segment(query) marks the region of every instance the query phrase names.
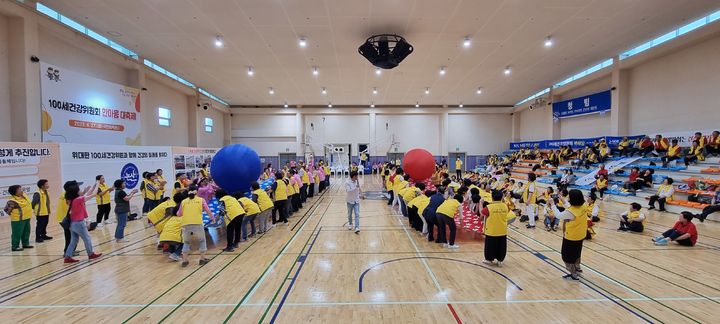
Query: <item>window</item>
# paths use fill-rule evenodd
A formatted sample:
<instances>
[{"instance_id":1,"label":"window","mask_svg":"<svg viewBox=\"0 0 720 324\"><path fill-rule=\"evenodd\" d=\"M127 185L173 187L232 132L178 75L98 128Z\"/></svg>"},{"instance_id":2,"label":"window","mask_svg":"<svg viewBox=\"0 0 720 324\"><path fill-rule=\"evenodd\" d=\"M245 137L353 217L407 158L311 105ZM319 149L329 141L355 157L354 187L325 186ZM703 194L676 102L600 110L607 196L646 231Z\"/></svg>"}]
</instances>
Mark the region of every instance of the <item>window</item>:
<instances>
[{"instance_id":1,"label":"window","mask_svg":"<svg viewBox=\"0 0 720 324\"><path fill-rule=\"evenodd\" d=\"M210 133L214 132L213 131L214 122L212 118L205 118L204 121L205 128L205 132Z\"/></svg>"},{"instance_id":2,"label":"window","mask_svg":"<svg viewBox=\"0 0 720 324\"><path fill-rule=\"evenodd\" d=\"M207 91L205 89L199 88L198 91L209 98L210 98L227 106L229 105L227 102Z\"/></svg>"},{"instance_id":3,"label":"window","mask_svg":"<svg viewBox=\"0 0 720 324\"><path fill-rule=\"evenodd\" d=\"M179 76L167 70L147 59L144 59L143 63L146 66L164 75L185 85L193 89L197 88L196 87L195 85Z\"/></svg>"},{"instance_id":4,"label":"window","mask_svg":"<svg viewBox=\"0 0 720 324\"><path fill-rule=\"evenodd\" d=\"M171 110L167 108L163 108L161 107L159 108L158 109L158 124L161 126L170 127L171 125Z\"/></svg>"},{"instance_id":5,"label":"window","mask_svg":"<svg viewBox=\"0 0 720 324\"><path fill-rule=\"evenodd\" d=\"M600 70L607 67L611 66L613 63L613 59L609 58L601 62L566 79L554 85L553 88L558 88L576 80L580 79L584 77Z\"/></svg>"}]
</instances>

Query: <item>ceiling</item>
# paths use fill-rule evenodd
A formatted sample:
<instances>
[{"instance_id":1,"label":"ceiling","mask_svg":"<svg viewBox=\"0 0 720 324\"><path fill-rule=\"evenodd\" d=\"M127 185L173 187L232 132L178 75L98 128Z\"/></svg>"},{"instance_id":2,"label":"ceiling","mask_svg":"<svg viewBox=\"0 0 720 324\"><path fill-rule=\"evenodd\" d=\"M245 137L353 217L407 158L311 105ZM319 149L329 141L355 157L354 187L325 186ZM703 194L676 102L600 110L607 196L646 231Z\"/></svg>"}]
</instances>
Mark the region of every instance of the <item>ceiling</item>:
<instances>
[{"instance_id":1,"label":"ceiling","mask_svg":"<svg viewBox=\"0 0 720 324\"><path fill-rule=\"evenodd\" d=\"M718 0L129 0L43 0L45 4L97 31L235 105L325 105L331 102L335 105L414 105L417 101L422 105L511 105L589 66L720 7ZM357 53L357 48L369 35L394 32L405 37L416 50L396 68L376 76L373 66ZM213 45L216 35L222 35L225 45L219 49ZM554 42L554 47L546 48L542 44L550 34ZM300 37L307 37L308 46L302 49L297 43ZM462 44L466 36L471 37L471 46L465 49ZM251 65L256 74L250 78L246 72ZM508 77L502 72L509 65L513 72ZM445 65L447 74L440 76L440 67ZM315 77L311 72L316 65L320 74ZM327 95L321 95L321 87L327 87ZM477 87L484 88L481 96L476 93ZM377 95L371 94L374 87L379 91ZM268 94L271 86L275 95ZM431 94L424 94L428 86Z\"/></svg>"}]
</instances>

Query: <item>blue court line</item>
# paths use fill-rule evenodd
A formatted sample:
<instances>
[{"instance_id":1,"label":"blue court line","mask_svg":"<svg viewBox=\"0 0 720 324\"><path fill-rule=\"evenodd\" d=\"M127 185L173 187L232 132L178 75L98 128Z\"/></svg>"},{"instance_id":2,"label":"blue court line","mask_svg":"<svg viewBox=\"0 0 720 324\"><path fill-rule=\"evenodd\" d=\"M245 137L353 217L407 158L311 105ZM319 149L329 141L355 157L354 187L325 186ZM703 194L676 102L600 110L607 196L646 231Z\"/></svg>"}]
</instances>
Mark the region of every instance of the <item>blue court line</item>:
<instances>
[{"instance_id":1,"label":"blue court line","mask_svg":"<svg viewBox=\"0 0 720 324\"><path fill-rule=\"evenodd\" d=\"M597 293L621 307L626 310L640 318L648 323L654 323L654 322L635 311L624 305L602 292L598 289L594 287L583 281L579 282ZM508 240L514 243L527 251L531 253L546 263L564 273L568 275L568 272L554 263L546 256L539 252L534 252L529 248L515 239L508 238ZM650 316L649 314L646 315Z\"/></svg>"},{"instance_id":2,"label":"blue court line","mask_svg":"<svg viewBox=\"0 0 720 324\"><path fill-rule=\"evenodd\" d=\"M284 304L301 271L304 265L306 260L315 244L318 237L322 229L322 226L320 226L313 240L309 246L308 249L304 255L300 255L297 259L297 263L301 263L297 269L280 302L269 323L275 323L276 319Z\"/></svg>"},{"instance_id":3,"label":"blue court line","mask_svg":"<svg viewBox=\"0 0 720 324\"><path fill-rule=\"evenodd\" d=\"M374 265L370 267L363 272L359 278L359 292L362 293L363 291L363 281L366 274L371 270L375 268L384 264L400 261L410 260L415 259L433 259L464 263L486 269L502 277L509 282L519 290L524 290L511 279L504 274L491 268L487 267L483 265L467 261L448 258L436 257L431 257L419 256L417 257L410 257L394 259L388 260Z\"/></svg>"}]
</instances>

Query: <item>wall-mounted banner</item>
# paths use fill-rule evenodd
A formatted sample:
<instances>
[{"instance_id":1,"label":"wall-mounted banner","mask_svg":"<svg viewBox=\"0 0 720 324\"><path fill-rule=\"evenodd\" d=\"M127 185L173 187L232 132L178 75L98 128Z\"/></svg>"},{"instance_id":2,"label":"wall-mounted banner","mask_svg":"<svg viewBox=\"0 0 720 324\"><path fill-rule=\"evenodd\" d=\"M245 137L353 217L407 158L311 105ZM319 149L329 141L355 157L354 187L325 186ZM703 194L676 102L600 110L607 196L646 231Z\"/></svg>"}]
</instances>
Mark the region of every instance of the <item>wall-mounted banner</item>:
<instances>
[{"instance_id":1,"label":"wall-mounted banner","mask_svg":"<svg viewBox=\"0 0 720 324\"><path fill-rule=\"evenodd\" d=\"M552 150L560 149L561 146L569 146L574 149L583 148L587 146L593 146L594 141L600 141L604 137L597 137L593 138L572 139L550 140L546 141L545 145L547 149L554 149Z\"/></svg>"},{"instance_id":2,"label":"wall-mounted banner","mask_svg":"<svg viewBox=\"0 0 720 324\"><path fill-rule=\"evenodd\" d=\"M133 145L141 145L140 90L99 79L46 63L41 62L41 86L43 142Z\"/></svg>"},{"instance_id":3,"label":"wall-mounted banner","mask_svg":"<svg viewBox=\"0 0 720 324\"><path fill-rule=\"evenodd\" d=\"M533 149L537 147L541 149L545 149L546 147L546 141L529 141L525 142L511 142L510 145L510 149L512 150L529 149Z\"/></svg>"},{"instance_id":4,"label":"wall-mounted banner","mask_svg":"<svg viewBox=\"0 0 720 324\"><path fill-rule=\"evenodd\" d=\"M608 111L611 109L611 90L600 92L581 97L574 98L572 99L553 103L553 118L565 118Z\"/></svg>"},{"instance_id":5,"label":"wall-mounted banner","mask_svg":"<svg viewBox=\"0 0 720 324\"><path fill-rule=\"evenodd\" d=\"M33 193L38 192L37 182L41 179L48 179L50 186L49 192L51 199L51 205L59 197L61 185L60 181L60 157L58 145L49 143L22 143L0 142L0 207L4 207L9 197L8 187L14 185L21 185L23 190L31 200ZM0 216L6 216L4 212L0 208Z\"/></svg>"},{"instance_id":6,"label":"wall-mounted banner","mask_svg":"<svg viewBox=\"0 0 720 324\"><path fill-rule=\"evenodd\" d=\"M695 130L691 131L684 131L668 132L664 132L658 133L670 141L674 139L678 139L678 144L682 147L690 147L692 143L694 136L695 132L700 132L705 138L705 142L709 144L712 134L712 130ZM649 137L654 138L654 135L650 134Z\"/></svg>"},{"instance_id":7,"label":"wall-mounted banner","mask_svg":"<svg viewBox=\"0 0 720 324\"><path fill-rule=\"evenodd\" d=\"M72 144L62 143L59 148L62 159L61 173L63 181L74 180L85 182L83 187L93 185L96 175L103 175L109 187L116 179L124 179L128 189L138 189L142 181L142 173L146 171L154 172L158 169L162 169L167 183L166 192L172 189L172 185L174 180L172 160L172 152L170 147L105 145L101 146L86 144Z\"/></svg>"},{"instance_id":8,"label":"wall-mounted banner","mask_svg":"<svg viewBox=\"0 0 720 324\"><path fill-rule=\"evenodd\" d=\"M206 164L210 167L212 159L219 149L211 148L201 148L179 147L172 147L174 166L175 171L174 174L180 173L184 173L188 174L188 178L192 179L198 174L202 164Z\"/></svg>"},{"instance_id":9,"label":"wall-mounted banner","mask_svg":"<svg viewBox=\"0 0 720 324\"><path fill-rule=\"evenodd\" d=\"M575 149L581 149L587 146L592 146L594 141L604 139L610 148L616 148L620 142L625 137L609 136L604 137L582 138L567 139L523 142L514 142L510 143L510 150L529 149L534 149L536 146L540 149L558 149L562 146L569 146ZM627 136L631 144L634 145L637 140L642 139L645 135L636 135L634 136ZM675 134L674 132L669 134Z\"/></svg>"}]
</instances>

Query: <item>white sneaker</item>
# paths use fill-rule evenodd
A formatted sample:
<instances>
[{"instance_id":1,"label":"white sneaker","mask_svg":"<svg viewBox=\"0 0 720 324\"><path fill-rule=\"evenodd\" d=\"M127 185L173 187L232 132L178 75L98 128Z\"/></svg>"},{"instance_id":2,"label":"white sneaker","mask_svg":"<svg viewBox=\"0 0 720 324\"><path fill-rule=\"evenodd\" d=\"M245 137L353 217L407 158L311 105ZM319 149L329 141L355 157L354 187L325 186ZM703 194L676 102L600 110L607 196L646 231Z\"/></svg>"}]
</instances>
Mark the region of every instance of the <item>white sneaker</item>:
<instances>
[{"instance_id":1,"label":"white sneaker","mask_svg":"<svg viewBox=\"0 0 720 324\"><path fill-rule=\"evenodd\" d=\"M360 230L360 228L355 228L355 229L354 233L357 234L359 234Z\"/></svg>"},{"instance_id":2,"label":"white sneaker","mask_svg":"<svg viewBox=\"0 0 720 324\"><path fill-rule=\"evenodd\" d=\"M354 228L352 224L348 224L348 230L353 230Z\"/></svg>"},{"instance_id":3,"label":"white sneaker","mask_svg":"<svg viewBox=\"0 0 720 324\"><path fill-rule=\"evenodd\" d=\"M108 219L109 220L105 220L105 224L110 224L114 223L112 220Z\"/></svg>"},{"instance_id":4,"label":"white sneaker","mask_svg":"<svg viewBox=\"0 0 720 324\"><path fill-rule=\"evenodd\" d=\"M496 264L497 266L498 267L502 267L503 263L499 261L498 260Z\"/></svg>"},{"instance_id":5,"label":"white sneaker","mask_svg":"<svg viewBox=\"0 0 720 324\"><path fill-rule=\"evenodd\" d=\"M456 244L454 245L448 245L448 248L451 249L459 249L460 246Z\"/></svg>"},{"instance_id":6,"label":"white sneaker","mask_svg":"<svg viewBox=\"0 0 720 324\"><path fill-rule=\"evenodd\" d=\"M482 263L488 265L490 265L494 262L487 260L483 260Z\"/></svg>"},{"instance_id":7,"label":"white sneaker","mask_svg":"<svg viewBox=\"0 0 720 324\"><path fill-rule=\"evenodd\" d=\"M122 239L117 239L116 242L119 243L125 243L129 242L129 240L124 238Z\"/></svg>"},{"instance_id":8,"label":"white sneaker","mask_svg":"<svg viewBox=\"0 0 720 324\"><path fill-rule=\"evenodd\" d=\"M173 254L171 253L168 257L171 261L176 262L180 261L181 259L181 257L180 257L175 254Z\"/></svg>"},{"instance_id":9,"label":"white sneaker","mask_svg":"<svg viewBox=\"0 0 720 324\"><path fill-rule=\"evenodd\" d=\"M100 228L104 227L103 223L97 223L96 228Z\"/></svg>"},{"instance_id":10,"label":"white sneaker","mask_svg":"<svg viewBox=\"0 0 720 324\"><path fill-rule=\"evenodd\" d=\"M442 246L444 248L448 248L448 244L447 243L443 243Z\"/></svg>"}]
</instances>

